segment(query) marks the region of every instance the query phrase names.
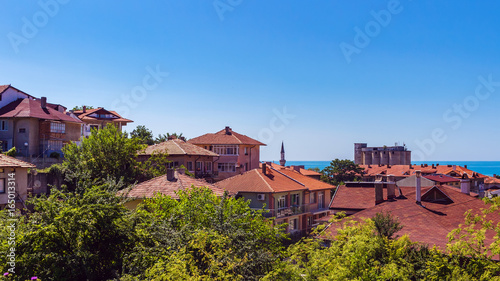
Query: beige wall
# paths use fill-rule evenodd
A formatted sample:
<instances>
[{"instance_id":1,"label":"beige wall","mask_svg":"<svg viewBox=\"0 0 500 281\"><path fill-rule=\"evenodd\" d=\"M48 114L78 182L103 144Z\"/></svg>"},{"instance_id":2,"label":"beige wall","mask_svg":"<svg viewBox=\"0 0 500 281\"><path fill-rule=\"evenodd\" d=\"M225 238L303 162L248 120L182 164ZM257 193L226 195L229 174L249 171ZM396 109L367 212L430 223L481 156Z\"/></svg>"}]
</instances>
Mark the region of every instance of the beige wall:
<instances>
[{"instance_id":1,"label":"beige wall","mask_svg":"<svg viewBox=\"0 0 500 281\"><path fill-rule=\"evenodd\" d=\"M28 157L32 155L38 156L40 147L39 136L39 119L33 118L17 118L13 121L14 125L14 146L16 147L18 154L24 157ZM21 129L25 129L25 133L20 133L19 130ZM23 144L28 143L28 148Z\"/></svg>"},{"instance_id":2,"label":"beige wall","mask_svg":"<svg viewBox=\"0 0 500 281\"><path fill-rule=\"evenodd\" d=\"M27 189L28 185L27 174L27 168L4 168L2 173L0 171L0 179L5 182L4 189L5 187L5 193L0 193L0 205L5 205L8 201L8 191L9 173L15 172L15 190L19 195L24 202L27 198Z\"/></svg>"}]
</instances>

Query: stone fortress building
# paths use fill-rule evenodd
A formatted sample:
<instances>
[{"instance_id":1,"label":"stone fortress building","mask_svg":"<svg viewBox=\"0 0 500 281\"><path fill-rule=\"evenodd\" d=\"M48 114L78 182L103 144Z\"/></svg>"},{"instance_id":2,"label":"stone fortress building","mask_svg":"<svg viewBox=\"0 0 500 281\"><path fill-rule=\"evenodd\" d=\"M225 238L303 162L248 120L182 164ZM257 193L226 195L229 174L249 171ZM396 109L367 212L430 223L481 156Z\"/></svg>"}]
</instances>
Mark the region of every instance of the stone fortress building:
<instances>
[{"instance_id":1,"label":"stone fortress building","mask_svg":"<svg viewBox=\"0 0 500 281\"><path fill-rule=\"evenodd\" d=\"M411 165L411 151L407 150L405 145L401 146L397 145L389 147L388 146L378 147L368 147L366 143L354 143L354 160L355 164L362 165Z\"/></svg>"}]
</instances>

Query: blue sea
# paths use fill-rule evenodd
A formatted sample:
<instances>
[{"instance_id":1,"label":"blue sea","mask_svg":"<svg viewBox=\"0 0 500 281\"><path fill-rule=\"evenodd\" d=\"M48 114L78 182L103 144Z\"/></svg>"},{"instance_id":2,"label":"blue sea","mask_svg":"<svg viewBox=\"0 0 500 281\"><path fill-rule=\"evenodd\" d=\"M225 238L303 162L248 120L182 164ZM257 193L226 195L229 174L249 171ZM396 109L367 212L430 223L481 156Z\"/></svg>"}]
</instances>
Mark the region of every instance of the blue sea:
<instances>
[{"instance_id":1,"label":"blue sea","mask_svg":"<svg viewBox=\"0 0 500 281\"><path fill-rule=\"evenodd\" d=\"M462 166L467 165L467 168L478 173L490 176L493 176L493 174L500 175L500 161L443 161L423 162L415 161L411 163L416 165L425 164L430 164L451 165L457 165ZM286 161L286 166L295 165L304 165L306 169L316 167L322 170L323 169L330 164L330 161ZM278 163L277 160L273 162Z\"/></svg>"}]
</instances>

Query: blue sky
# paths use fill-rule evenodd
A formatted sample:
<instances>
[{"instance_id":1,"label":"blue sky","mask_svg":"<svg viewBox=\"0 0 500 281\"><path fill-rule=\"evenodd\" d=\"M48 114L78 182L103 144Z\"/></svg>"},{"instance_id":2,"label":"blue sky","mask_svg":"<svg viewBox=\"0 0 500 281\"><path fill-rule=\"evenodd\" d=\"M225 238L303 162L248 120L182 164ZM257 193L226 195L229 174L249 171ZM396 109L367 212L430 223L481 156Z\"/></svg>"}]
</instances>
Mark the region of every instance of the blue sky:
<instances>
[{"instance_id":1,"label":"blue sky","mask_svg":"<svg viewBox=\"0 0 500 281\"><path fill-rule=\"evenodd\" d=\"M364 142L376 146L404 143L414 152L414 160L500 160L500 151L496 147L499 136L497 108L500 100L500 55L500 23L498 19L499 2L495 1L258 1L236 0L198 1L111 1L42 0L37 1L2 1L2 19L0 27L0 84L10 84L35 96L47 96L49 101L69 106L88 104L117 110L135 122L126 127L129 132L138 125L145 125L155 133L181 132L189 138L220 130L228 125L238 132L259 139L269 145L261 149L261 160L279 160L280 141L284 141L288 160L330 160L336 158L353 158L353 142Z\"/></svg>"}]
</instances>

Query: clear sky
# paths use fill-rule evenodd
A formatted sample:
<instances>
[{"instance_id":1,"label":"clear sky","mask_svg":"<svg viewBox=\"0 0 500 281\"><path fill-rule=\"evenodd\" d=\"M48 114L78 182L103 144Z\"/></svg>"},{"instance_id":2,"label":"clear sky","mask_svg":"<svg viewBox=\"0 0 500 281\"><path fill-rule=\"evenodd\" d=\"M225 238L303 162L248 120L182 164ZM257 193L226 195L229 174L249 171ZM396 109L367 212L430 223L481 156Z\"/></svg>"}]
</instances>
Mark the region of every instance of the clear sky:
<instances>
[{"instance_id":1,"label":"clear sky","mask_svg":"<svg viewBox=\"0 0 500 281\"><path fill-rule=\"evenodd\" d=\"M49 101L70 107L85 104L113 109L136 122L125 127L128 132L138 125L145 125L155 133L180 132L190 138L231 126L235 131L260 140L268 145L261 150L261 160L278 160L281 142L285 142L287 160L330 160L336 158L353 158L353 142L366 142L371 146L391 145L398 141L414 152L414 160L500 160L498 114L500 99L500 2L496 1L260 1L238 0L194 1L95 1L61 0L21 1L3 0L0 30L0 84L10 84L34 96L47 96Z\"/></svg>"}]
</instances>

